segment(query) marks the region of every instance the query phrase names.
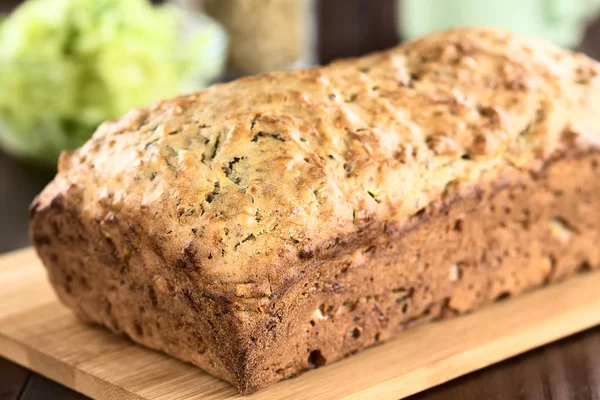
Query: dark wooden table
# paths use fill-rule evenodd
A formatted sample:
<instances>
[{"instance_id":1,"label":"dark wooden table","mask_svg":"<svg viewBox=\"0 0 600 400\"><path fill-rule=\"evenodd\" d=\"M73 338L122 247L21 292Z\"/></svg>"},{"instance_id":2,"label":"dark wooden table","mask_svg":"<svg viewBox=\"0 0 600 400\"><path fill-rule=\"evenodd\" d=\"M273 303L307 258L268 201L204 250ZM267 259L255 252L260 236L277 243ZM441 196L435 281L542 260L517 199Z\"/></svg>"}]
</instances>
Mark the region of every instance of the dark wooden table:
<instances>
[{"instance_id":1,"label":"dark wooden table","mask_svg":"<svg viewBox=\"0 0 600 400\"><path fill-rule=\"evenodd\" d=\"M505 400L520 399L549 399L600 400L600 326L571 337L460 378L426 392L413 396L412 400L473 399ZM394 0L321 0L319 4L320 18L319 26L320 30L319 53L323 63L339 57L360 55L373 50L389 47L397 42L394 20ZM27 208L32 199L52 177L52 172L42 172L17 162L0 152L0 253L28 245L27 230ZM49 399L72 400L85 397L0 357L0 400L7 399L39 400ZM600 20L590 26L580 50L600 59ZM6 11L20 0L0 0L0 11Z\"/></svg>"}]
</instances>

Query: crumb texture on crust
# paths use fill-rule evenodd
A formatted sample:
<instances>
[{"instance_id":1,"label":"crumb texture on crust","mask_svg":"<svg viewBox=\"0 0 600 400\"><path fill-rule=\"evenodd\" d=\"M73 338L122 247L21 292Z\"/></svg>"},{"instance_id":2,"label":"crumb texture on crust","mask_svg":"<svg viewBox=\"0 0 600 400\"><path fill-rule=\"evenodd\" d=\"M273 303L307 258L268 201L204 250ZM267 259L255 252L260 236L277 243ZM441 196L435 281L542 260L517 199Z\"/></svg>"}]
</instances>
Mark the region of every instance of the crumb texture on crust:
<instances>
[{"instance_id":1,"label":"crumb texture on crust","mask_svg":"<svg viewBox=\"0 0 600 400\"><path fill-rule=\"evenodd\" d=\"M358 232L375 220L400 225L426 205L462 185L495 175L508 165L524 170L538 170L546 159L567 145L593 146L599 142L600 111L599 66L587 57L497 30L481 29L455 29L412 41L396 48L357 59L343 60L321 68L263 74L213 86L204 91L132 111L122 119L102 125L85 147L62 156L58 177L40 199L42 203L62 192L78 189L82 212L92 217L113 211L136 220L162 247L167 261L176 262L184 248L201 268L196 279L230 283L269 282L275 285L300 253L326 248L329 240Z\"/></svg>"},{"instance_id":2,"label":"crumb texture on crust","mask_svg":"<svg viewBox=\"0 0 600 400\"><path fill-rule=\"evenodd\" d=\"M99 323L138 342L192 363L248 392L391 338L407 326L472 310L503 296L515 294L600 265L597 168L600 162L600 66L587 57L497 30L455 29L418 39L390 50L313 69L257 75L133 111L119 120L105 123L81 149L61 155L58 175L31 205L31 237L60 299L84 320Z\"/></svg>"}]
</instances>

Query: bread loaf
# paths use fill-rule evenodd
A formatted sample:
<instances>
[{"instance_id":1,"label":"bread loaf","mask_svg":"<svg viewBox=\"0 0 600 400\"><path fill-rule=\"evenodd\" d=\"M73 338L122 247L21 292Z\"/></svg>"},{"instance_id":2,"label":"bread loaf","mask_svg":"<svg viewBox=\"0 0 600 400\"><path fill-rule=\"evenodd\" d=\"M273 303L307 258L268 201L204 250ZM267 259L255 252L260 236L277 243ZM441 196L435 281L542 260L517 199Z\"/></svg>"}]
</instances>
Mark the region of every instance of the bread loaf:
<instances>
[{"instance_id":1,"label":"bread loaf","mask_svg":"<svg viewBox=\"0 0 600 400\"><path fill-rule=\"evenodd\" d=\"M401 330L425 322L467 312L492 302L600 266L600 151L600 65L584 56L498 30L455 29L416 40L390 50L313 69L263 74L213 86L199 93L157 103L102 125L83 148L61 155L58 175L31 205L31 238L61 300L85 321L100 324L135 341L180 358L232 383L244 394L395 337Z\"/></svg>"}]
</instances>

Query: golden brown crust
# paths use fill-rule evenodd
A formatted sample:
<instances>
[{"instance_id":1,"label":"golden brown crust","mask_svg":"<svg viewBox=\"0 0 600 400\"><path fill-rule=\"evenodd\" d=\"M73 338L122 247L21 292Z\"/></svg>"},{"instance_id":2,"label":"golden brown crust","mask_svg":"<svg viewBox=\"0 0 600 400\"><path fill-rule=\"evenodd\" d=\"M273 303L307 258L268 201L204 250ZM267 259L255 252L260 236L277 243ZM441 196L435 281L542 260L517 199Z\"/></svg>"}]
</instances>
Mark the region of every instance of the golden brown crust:
<instances>
[{"instance_id":1,"label":"golden brown crust","mask_svg":"<svg viewBox=\"0 0 600 400\"><path fill-rule=\"evenodd\" d=\"M70 196L60 197L44 208L33 206L32 238L61 300L86 321L102 324L143 344L178 357L234 384L242 393L250 393L273 382L352 354L362 348L389 340L407 327L473 310L495 300L561 279L577 272L600 267L600 180L596 179L600 163L600 152L589 154L564 155L548 163L541 172L533 175L512 169L490 182L480 182L475 190L430 205L401 228L374 222L364 234L334 248L334 255L308 257L296 266L296 276L282 293L272 294L266 285L253 283L237 285L235 293L220 286L202 287L190 278L194 266L183 262L170 266L154 249L148 248L148 238L133 225L110 213L100 220L89 221L78 214ZM127 255L120 255L118 248L129 248ZM372 232L380 233L375 241L368 238ZM107 230L116 241L105 237Z\"/></svg>"},{"instance_id":2,"label":"golden brown crust","mask_svg":"<svg viewBox=\"0 0 600 400\"><path fill-rule=\"evenodd\" d=\"M213 282L277 281L302 248L318 248L335 236L351 234L375 218L399 223L442 195L448 185L477 181L487 174L493 176L510 164L531 171L563 146L567 129L582 146L597 145L600 114L599 65L583 56L493 30L453 30L417 40L388 51L309 70L264 74L212 87L200 93L164 102L131 113L121 120L105 124L83 148L62 158L59 176L42 197L42 202L73 184L82 190L82 211L94 215L114 210L129 215L166 245L163 252L174 263L188 244L194 243L195 256L204 271L196 278Z\"/></svg>"},{"instance_id":3,"label":"golden brown crust","mask_svg":"<svg viewBox=\"0 0 600 400\"><path fill-rule=\"evenodd\" d=\"M428 206L463 197L511 172L535 175L550 159L597 149L600 144L600 67L590 59L543 43L522 39L502 31L483 29L455 29L417 40L388 51L309 70L264 74L212 87L200 93L158 103L103 125L83 148L61 156L58 176L39 196L32 209L32 238L52 276L82 260L100 268L115 268L114 275L94 283L87 312L77 305L77 299L65 300L87 318L111 326L98 300L123 270L138 282L173 288L172 319L190 324L201 315L208 318L192 337L206 330L216 332L206 343L226 350L191 359L179 350L137 336L133 315L123 311L119 318L132 323L123 331L140 341L185 358L247 389L261 386L243 371L255 342L247 339L262 319L260 312L276 313L277 308L264 311L291 292L309 269L347 253L360 243L377 242L385 231L404 231ZM77 246L66 262L42 240L54 232L64 246ZM212 319L217 309L229 311L221 322ZM79 236L60 231L60 223L75 230ZM56 206L68 212L57 215ZM153 302L149 293L140 298Z\"/></svg>"}]
</instances>

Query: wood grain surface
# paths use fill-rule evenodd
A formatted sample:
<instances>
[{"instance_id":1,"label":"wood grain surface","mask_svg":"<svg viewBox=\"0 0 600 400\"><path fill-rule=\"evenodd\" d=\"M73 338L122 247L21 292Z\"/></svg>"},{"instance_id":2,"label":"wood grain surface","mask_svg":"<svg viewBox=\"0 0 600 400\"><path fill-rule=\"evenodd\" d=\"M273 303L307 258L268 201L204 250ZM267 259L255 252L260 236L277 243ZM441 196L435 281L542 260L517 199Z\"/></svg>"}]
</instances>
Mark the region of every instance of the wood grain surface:
<instances>
[{"instance_id":1,"label":"wood grain surface","mask_svg":"<svg viewBox=\"0 0 600 400\"><path fill-rule=\"evenodd\" d=\"M300 399L395 399L408 396L531 349L591 327L600 323L600 297L597 292L600 285L600 272L582 274L561 283L492 305L472 314L408 330L396 340L277 384L245 398L249 400ZM0 355L91 397L101 399L201 399L226 400L242 398L233 387L204 373L199 369L157 352L146 349L101 328L82 324L57 300L47 280L45 271L32 250L26 249L0 257ZM16 386L9 390L13 394L21 390Z\"/></svg>"},{"instance_id":2,"label":"wood grain surface","mask_svg":"<svg viewBox=\"0 0 600 400\"><path fill-rule=\"evenodd\" d=\"M493 367L466 376L444 385L414 396L411 400L479 399L494 400L517 399L595 400L600 399L600 370L597 363L600 352L600 329L594 329L515 358Z\"/></svg>"}]
</instances>

